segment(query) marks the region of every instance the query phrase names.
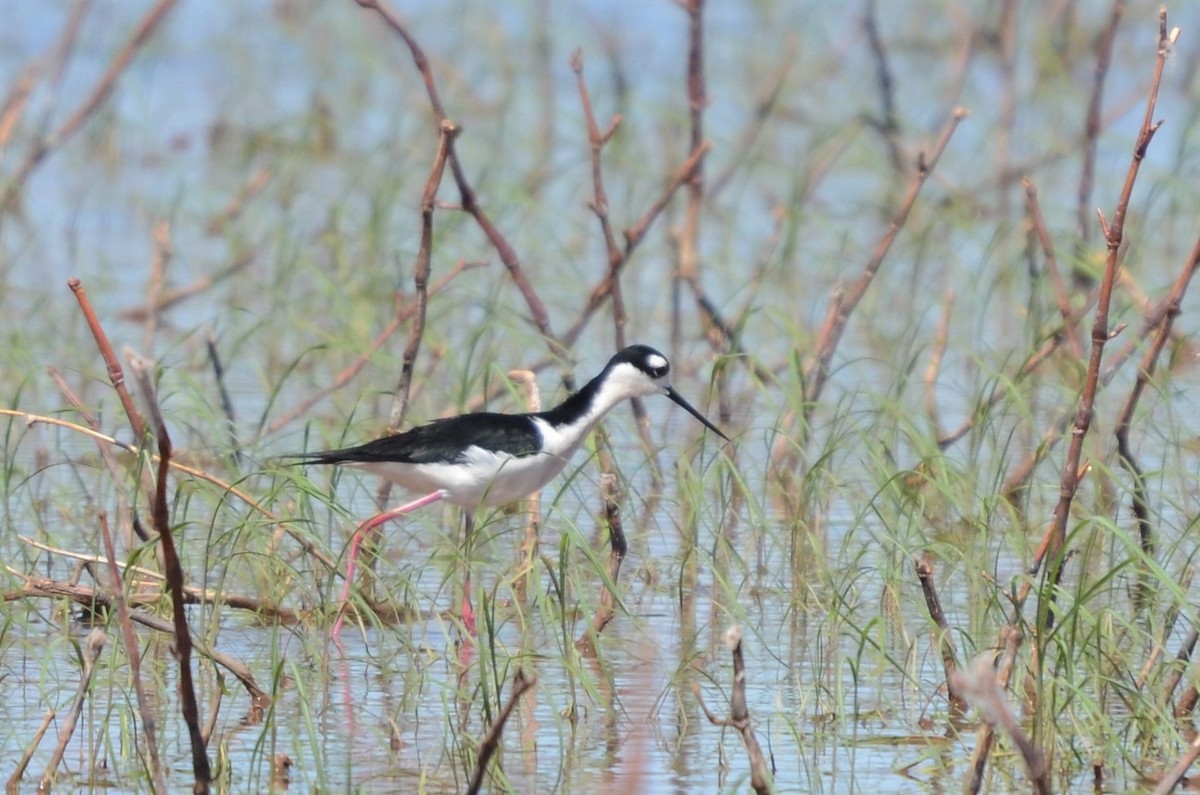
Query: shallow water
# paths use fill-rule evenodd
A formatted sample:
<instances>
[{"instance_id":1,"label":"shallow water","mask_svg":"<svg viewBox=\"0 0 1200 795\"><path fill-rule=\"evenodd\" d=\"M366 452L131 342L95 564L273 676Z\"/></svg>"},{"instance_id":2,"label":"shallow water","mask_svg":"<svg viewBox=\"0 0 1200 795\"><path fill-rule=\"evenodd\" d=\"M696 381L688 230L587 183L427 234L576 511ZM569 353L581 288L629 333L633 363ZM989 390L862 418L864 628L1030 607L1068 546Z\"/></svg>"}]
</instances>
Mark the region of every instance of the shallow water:
<instances>
[{"instance_id":1,"label":"shallow water","mask_svg":"<svg viewBox=\"0 0 1200 795\"><path fill-rule=\"evenodd\" d=\"M543 495L540 548L526 597L516 591L522 515L483 522L471 557L482 629L469 648L455 619L464 568L454 512L432 508L386 529L376 594L412 614L405 622L347 626L342 653L328 643L328 613L290 626L225 606L188 608L194 637L245 664L273 702L260 721L238 683L195 656L202 720L218 712L210 748L221 791L462 792L480 743L521 669L538 681L507 723L493 770L492 792L748 791L748 758L735 731L710 725L691 689L718 715L727 715L733 663L722 638L733 623L743 630L748 707L780 792L958 792L975 744L975 724L949 721L942 664L910 561L932 549L944 608L962 660L992 646L1057 494L1059 455L1037 472L1021 517L996 506L1002 478L1075 392L1050 376L997 407L961 445L935 453L920 386L947 287L958 292L953 333L935 395L944 428L972 417L993 388L1004 392L1025 336L1040 338L1055 306L1031 299L1020 213L977 224L990 208L999 70L987 48L956 95L955 42L965 18L988 10L935 3L887 19L904 139L913 160L955 102L972 109L864 308L849 328L797 470L808 477L781 490L770 457L799 389L786 363L811 344L831 293L866 261L898 192L865 116L875 110L874 62L844 10L821 3L711 4L709 38L711 179L730 163L765 85L792 48L798 57L775 117L712 208L702 234L703 282L728 318L750 306L739 343L780 381L768 386L736 367L725 398L739 457L727 465L713 439L666 401L646 402L661 488L624 407L609 420L630 549L616 585L621 605L588 659L574 648L599 606L608 552L597 506L598 465L584 454ZM416 208L431 156L426 97L399 42L354 3L182 3L131 66L102 114L33 175L19 212L0 216L0 404L78 421L44 369L55 365L109 434L131 437L64 281L80 275L115 345L139 348L159 361L161 399L180 455L235 484L340 564L354 522L376 509L373 478L278 466L277 454L362 440L386 422L406 331L374 355L351 385L272 433L271 423L334 379L391 317L395 289L409 290L419 228ZM494 221L510 236L561 334L606 261L593 210L586 142L569 52L582 46L598 116L625 116L607 154L609 195L618 232L636 220L684 149L683 16L673 4L466 4L402 8L432 59L448 108L465 129L459 147ZM461 409L546 351L495 255L452 207L437 210L433 282L459 261L489 260L432 300L409 422ZM101 554L94 510L116 517L136 478L116 485L85 436L4 417L0 559L17 572L68 581L77 560L36 549L19 536L87 557ZM177 477L171 508L189 582L305 611L331 608L342 582L243 501L195 478ZM12 598L0 613L0 760L16 760L51 707L59 712L22 782L29 791L44 769L79 680L78 647L90 628L60 601ZM1170 118L1147 161L1129 272L1153 295L1169 284L1195 233L1190 125L1193 24L1174 58L1160 110ZM1012 159L1031 162L1054 234L1071 239L1078 164L1053 146L1083 103L1082 62L1047 67L1048 51L1076 43L1039 36L1032 11L1021 23L1021 113ZM1182 368L1143 405L1136 442L1147 458L1164 568L1173 576L1192 561L1191 517L1196 515L1196 371ZM148 792L127 658L114 622L56 790ZM684 296L680 340L671 339L678 206L672 207L623 276L629 337L676 351L677 389L716 418L707 332ZM1128 493L1100 441L1076 540L1087 585L1118 569L1086 609L1116 606L1094 637L1117 635L1134 582L1119 534L1087 536L1089 510L1128 526ZM1125 170L1158 6L1132 3L1110 78L1111 115L1101 139L1096 202L1109 206ZM136 18L127 3L95 2L59 89L34 93L28 117L47 125L83 99ZM144 673L173 790L187 788L192 774L168 641L140 628ZM118 314L146 300L156 221L173 231L166 288L183 287L249 256L245 269L164 313L156 333ZM0 86L50 49L69 8L18 2L0 34ZM1057 787L1093 792L1088 763L1095 746L1122 745L1088 723L1089 701L1063 710L1064 730ZM1142 786L1138 771L1176 752L1129 743L1129 758L1109 758L1105 793ZM204 343L210 328L223 357L243 457L235 463ZM587 328L572 352L582 379L605 362L614 336L608 315ZM261 168L271 181L227 230L211 233L210 224ZM943 468L950 493L888 490L918 462ZM989 791L1025 789L1022 767L1009 755L990 768ZM540 83L533 35L544 20L550 35L549 84ZM1119 732L1135 733L1124 700L1108 694L1101 707ZM1080 692L1119 690L1104 671L1079 671ZM1180 362L1199 324L1188 310L1179 320ZM538 374L545 403L562 395L553 366ZM536 138L545 109L555 113L551 145ZM489 408L516 411L520 400L502 389ZM1103 404L1097 432L1110 439L1114 405ZM2 152L5 176L25 150L15 143ZM271 775L278 754L292 760L285 778ZM1167 636L1173 650L1187 631L1183 620ZM14 597L21 582L8 572L0 580ZM795 213L769 245L781 211Z\"/></svg>"}]
</instances>

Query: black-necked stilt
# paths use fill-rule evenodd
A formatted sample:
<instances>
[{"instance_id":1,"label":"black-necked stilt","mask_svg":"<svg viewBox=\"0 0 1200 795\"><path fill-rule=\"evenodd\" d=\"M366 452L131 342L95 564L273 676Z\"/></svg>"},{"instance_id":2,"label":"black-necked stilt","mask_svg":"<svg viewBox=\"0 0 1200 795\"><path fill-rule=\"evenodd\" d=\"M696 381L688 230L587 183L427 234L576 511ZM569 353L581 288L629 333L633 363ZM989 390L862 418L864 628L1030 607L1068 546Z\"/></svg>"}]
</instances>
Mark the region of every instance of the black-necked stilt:
<instances>
[{"instance_id":1,"label":"black-necked stilt","mask_svg":"<svg viewBox=\"0 0 1200 795\"><path fill-rule=\"evenodd\" d=\"M482 412L445 418L354 447L306 454L301 464L340 464L365 469L423 497L370 518L361 524L352 538L342 599L343 610L348 598L363 537L384 522L443 499L464 509L466 538L470 539L475 512L480 508L498 507L534 494L558 474L603 416L623 400L663 393L723 439L729 438L669 386L669 362L663 354L646 345L631 345L613 356L601 373L555 408L535 413L513 414ZM469 632L474 632L474 614L470 604L469 569L461 614ZM340 614L331 633L336 642L344 619Z\"/></svg>"}]
</instances>

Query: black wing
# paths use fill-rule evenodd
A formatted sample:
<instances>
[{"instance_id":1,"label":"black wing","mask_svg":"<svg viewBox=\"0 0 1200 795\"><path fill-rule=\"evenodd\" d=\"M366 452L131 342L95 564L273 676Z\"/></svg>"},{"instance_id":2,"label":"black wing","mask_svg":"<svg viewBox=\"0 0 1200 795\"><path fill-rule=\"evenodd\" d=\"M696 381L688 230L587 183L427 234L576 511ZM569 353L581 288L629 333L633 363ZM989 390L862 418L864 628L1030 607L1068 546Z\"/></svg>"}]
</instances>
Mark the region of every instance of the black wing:
<instances>
[{"instance_id":1,"label":"black wing","mask_svg":"<svg viewBox=\"0 0 1200 795\"><path fill-rule=\"evenodd\" d=\"M530 455L539 451L542 441L540 433L528 415L514 415L495 413L475 413L436 420L401 433L380 438L355 447L306 454L307 460L299 462L321 464L392 462L417 464L440 463L456 463L463 460L465 451L472 446L516 456Z\"/></svg>"}]
</instances>

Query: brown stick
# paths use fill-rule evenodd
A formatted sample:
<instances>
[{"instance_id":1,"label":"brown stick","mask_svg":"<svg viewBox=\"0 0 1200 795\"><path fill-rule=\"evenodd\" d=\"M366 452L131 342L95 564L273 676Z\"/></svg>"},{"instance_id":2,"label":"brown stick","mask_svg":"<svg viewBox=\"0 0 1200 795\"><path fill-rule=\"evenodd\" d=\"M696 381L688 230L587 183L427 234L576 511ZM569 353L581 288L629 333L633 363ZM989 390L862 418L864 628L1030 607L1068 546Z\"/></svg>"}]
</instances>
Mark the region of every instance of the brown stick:
<instances>
[{"instance_id":1,"label":"brown stick","mask_svg":"<svg viewBox=\"0 0 1200 795\"><path fill-rule=\"evenodd\" d=\"M951 715L954 719L966 713L967 703L955 686L955 672L958 668L957 656L950 628L943 611L933 578L933 559L931 553L926 552L923 558L914 559L915 568L930 616L938 628L938 644L943 663Z\"/></svg>"},{"instance_id":2,"label":"brown stick","mask_svg":"<svg viewBox=\"0 0 1200 795\"><path fill-rule=\"evenodd\" d=\"M1174 322L1181 312L1181 302L1192 277L1200 263L1200 239L1198 237L1187 263L1172 288L1167 298L1167 309L1150 348L1146 352L1141 361L1137 378L1119 418L1115 434L1121 463L1129 472L1133 481L1133 511L1138 523L1142 549L1148 555L1154 555L1154 537L1149 515L1148 497L1142 471L1133 454L1129 439L1129 432L1136 407L1145 388L1153 376L1160 355L1171 335Z\"/></svg>"},{"instance_id":3,"label":"brown stick","mask_svg":"<svg viewBox=\"0 0 1200 795\"><path fill-rule=\"evenodd\" d=\"M851 315L866 293L896 237L903 228L920 192L928 177L935 167L960 122L968 115L964 108L956 108L944 128L929 157L921 156L907 192L859 277L845 292L832 298L826 320L819 333L815 352L805 367L804 379L806 384L803 426L808 428L812 411L822 393L830 373L830 364Z\"/></svg>"},{"instance_id":4,"label":"brown stick","mask_svg":"<svg viewBox=\"0 0 1200 795\"><path fill-rule=\"evenodd\" d=\"M1127 209L1137 175L1148 146L1161 123L1152 120L1166 57L1177 33L1168 34L1166 12L1164 8L1160 12L1160 35L1155 71L1148 97L1143 123L1134 147L1132 159L1111 225L1107 224L1101 214L1101 223L1108 251L1105 269L1099 293L1092 331L1092 347L1082 393L1060 484L1060 496L1054 512L1053 531L1048 557L1054 567L1049 576L1053 582L1058 582L1061 576L1062 548L1065 542L1067 521L1076 491L1083 443L1090 428L1094 404L1099 382L1104 347L1109 337L1108 317L1113 287L1115 283ZM1053 624L1053 610L1046 612L1048 626Z\"/></svg>"},{"instance_id":5,"label":"brown stick","mask_svg":"<svg viewBox=\"0 0 1200 795\"><path fill-rule=\"evenodd\" d=\"M170 227L166 221L157 221L153 228L154 251L147 290L147 306L155 306L159 304L167 269L173 254L170 238ZM158 312L150 312L144 317L143 349L148 351L153 350L153 344L159 321Z\"/></svg>"},{"instance_id":6,"label":"brown stick","mask_svg":"<svg viewBox=\"0 0 1200 795\"><path fill-rule=\"evenodd\" d=\"M458 190L463 211L470 215L483 232L496 251L515 285L524 298L532 319L554 356L565 359L567 349L553 332L545 306L525 275L516 252L479 204L473 188L466 176L452 140L449 147L448 161ZM408 30L406 25L391 7L381 0L356 0L361 7L375 11L405 43L423 80L436 121L440 125L447 119L428 60L419 44Z\"/></svg>"},{"instance_id":7,"label":"brown stick","mask_svg":"<svg viewBox=\"0 0 1200 795\"><path fill-rule=\"evenodd\" d=\"M615 617L616 594L614 590L618 581L622 562L628 551L628 546L620 513L621 495L617 476L611 472L603 472L600 478L600 489L603 506L604 521L609 530L610 552L608 567L608 582L602 585L598 608L589 627L576 641L576 647L585 656L595 656L594 640Z\"/></svg>"},{"instance_id":8,"label":"brown stick","mask_svg":"<svg viewBox=\"0 0 1200 795\"><path fill-rule=\"evenodd\" d=\"M646 236L648 231L680 188L687 183L695 169L699 168L711 148L711 143L706 141L690 153L659 197L634 224L623 232L624 244L622 255L627 262ZM577 340L595 312L608 300L611 281L607 272L602 280L589 291L588 297L575 322L563 336L564 343L568 348Z\"/></svg>"},{"instance_id":9,"label":"brown stick","mask_svg":"<svg viewBox=\"0 0 1200 795\"><path fill-rule=\"evenodd\" d=\"M47 372L70 404L75 408L94 431L99 431L100 424L98 419L68 386L61 374L54 366L47 367ZM125 491L119 488L116 493L118 508L118 521L123 531L122 540L125 549L132 549L132 534L135 529L140 529L140 524L133 523ZM99 454L112 478L114 483L121 483L127 472L118 464L110 446L100 439L93 437ZM148 534L143 538L139 536L142 542L150 540Z\"/></svg>"},{"instance_id":10,"label":"brown stick","mask_svg":"<svg viewBox=\"0 0 1200 795\"><path fill-rule=\"evenodd\" d=\"M71 277L67 284L74 293L107 367L110 380L119 398L131 425L135 438L140 441L144 438L146 430L144 421L136 409L125 382L123 370L101 324L94 312L80 279Z\"/></svg>"},{"instance_id":11,"label":"brown stick","mask_svg":"<svg viewBox=\"0 0 1200 795\"><path fill-rule=\"evenodd\" d=\"M1163 705L1169 705L1177 687L1200 639L1200 629L1193 625L1184 639L1176 656L1176 665L1167 677L1162 694L1162 701Z\"/></svg>"},{"instance_id":12,"label":"brown stick","mask_svg":"<svg viewBox=\"0 0 1200 795\"><path fill-rule=\"evenodd\" d=\"M519 569L514 580L514 588L523 604L526 600L528 586L531 574L538 558L541 495L539 491L529 496L525 501L528 518L526 523L524 537L521 547ZM530 370L513 370L507 374L509 379L523 390L525 412L538 413L543 409L535 373Z\"/></svg>"},{"instance_id":13,"label":"brown stick","mask_svg":"<svg viewBox=\"0 0 1200 795\"><path fill-rule=\"evenodd\" d=\"M597 123L586 83L583 77L583 60L581 51L576 50L571 61L585 118L591 153L593 200L590 206L600 225L607 252L607 267L602 289L611 299L615 348L622 349L626 344L624 329L627 319L620 279L620 274L628 260L618 244L610 222L608 200L603 180L602 149L616 131L622 118L618 115L614 116L608 128L602 133ZM639 435L646 450L653 450L647 414L642 399L636 398L631 402ZM661 486L661 467L656 456L652 456L655 491Z\"/></svg>"},{"instance_id":14,"label":"brown stick","mask_svg":"<svg viewBox=\"0 0 1200 795\"><path fill-rule=\"evenodd\" d=\"M904 159L898 139L899 125L895 108L894 80L888 63L887 57L879 31L876 4L875 0L867 0L862 26L875 67L874 71L880 99L880 119L873 125L882 135L887 145L892 168L898 175L904 172Z\"/></svg>"},{"instance_id":15,"label":"brown stick","mask_svg":"<svg viewBox=\"0 0 1200 795\"><path fill-rule=\"evenodd\" d=\"M326 387L314 393L272 422L259 434L260 438L274 434L288 424L307 413L317 404L335 392L349 384L362 370L370 360L374 352L381 348L394 333L410 319L417 310L417 305L403 302L398 298L396 304L396 312L389 324L376 335L368 350L340 371ZM459 262L456 267L429 289L429 297L437 295L456 277L463 272L482 266L483 263Z\"/></svg>"},{"instance_id":16,"label":"brown stick","mask_svg":"<svg viewBox=\"0 0 1200 795\"><path fill-rule=\"evenodd\" d=\"M972 762L972 771L963 788L965 795L977 795L982 786L984 773L995 738L995 729L993 723L985 722L978 731L975 751ZM1015 625L1004 626L1000 633L1004 648L996 669L996 682L1001 690L1007 691L1017 652L1022 640L1021 632Z\"/></svg>"},{"instance_id":17,"label":"brown stick","mask_svg":"<svg viewBox=\"0 0 1200 795\"><path fill-rule=\"evenodd\" d=\"M253 252L242 253L229 265L215 273L201 277L182 287L163 291L154 302L128 308L119 312L117 317L132 322L145 322L148 316L161 313L188 299L203 293L222 281L248 267L254 260Z\"/></svg>"},{"instance_id":18,"label":"brown stick","mask_svg":"<svg viewBox=\"0 0 1200 795\"><path fill-rule=\"evenodd\" d=\"M21 757L18 761L13 772L6 783L6 795L19 795L20 789L20 781L28 765L41 742L50 724L57 717L54 708L48 708L38 729L34 732Z\"/></svg>"},{"instance_id":19,"label":"brown stick","mask_svg":"<svg viewBox=\"0 0 1200 795\"><path fill-rule=\"evenodd\" d=\"M205 344L218 392L222 409L226 420L232 453L231 462L236 470L241 454L241 447L238 437L235 411L232 399L226 385L225 370L219 351L215 334L211 326L205 329Z\"/></svg>"},{"instance_id":20,"label":"brown stick","mask_svg":"<svg viewBox=\"0 0 1200 795\"><path fill-rule=\"evenodd\" d=\"M925 409L936 438L942 436L942 429L936 391L940 369L948 344L951 317L955 298L952 290L947 290L943 303L942 313L932 347L929 362L923 380L925 393L924 398Z\"/></svg>"},{"instance_id":21,"label":"brown stick","mask_svg":"<svg viewBox=\"0 0 1200 795\"><path fill-rule=\"evenodd\" d=\"M470 795L476 795L481 789L488 765L497 750L503 729L518 701L529 690L536 685L537 677L526 678L523 669L518 669L513 681L509 697L481 743L473 774L466 792Z\"/></svg>"},{"instance_id":22,"label":"brown stick","mask_svg":"<svg viewBox=\"0 0 1200 795\"><path fill-rule=\"evenodd\" d=\"M211 773L200 724L199 713L191 667L192 641L187 621L184 594L184 576L174 542L167 498L169 463L172 453L171 442L158 403L156 392L151 375L151 363L138 358L130 362L147 404L158 442L159 458L156 487L152 507L152 516L155 529L159 534L168 589L172 597L175 641L174 651L179 663L181 710L190 735L194 778L193 793L203 795L209 792Z\"/></svg>"},{"instance_id":23,"label":"brown stick","mask_svg":"<svg viewBox=\"0 0 1200 795\"><path fill-rule=\"evenodd\" d=\"M116 561L116 552L105 511L99 511L98 518L101 536L105 549L111 583L110 592L117 609L118 620L129 664L130 675L132 679L142 728L150 761L151 773L159 792L167 792L165 777L159 755L156 734L156 721L141 678L141 661L140 648L133 628L125 595L125 584Z\"/></svg>"},{"instance_id":24,"label":"brown stick","mask_svg":"<svg viewBox=\"0 0 1200 795\"><path fill-rule=\"evenodd\" d=\"M415 306L407 344L403 354L401 372L394 399L388 427L388 433L395 433L402 425L407 412L415 363L424 334L428 297L428 283L432 250L433 228L433 217L438 189L441 183L447 159L455 138L460 134L461 129L446 118L440 122L440 138L431 170L425 185L421 202L422 231L413 274L415 294Z\"/></svg>"},{"instance_id":25,"label":"brown stick","mask_svg":"<svg viewBox=\"0 0 1200 795\"><path fill-rule=\"evenodd\" d=\"M725 633L725 644L732 651L734 675L730 704L730 719L719 718L710 712L703 700L698 685L693 683L693 692L710 723L717 726L734 728L738 730L749 758L751 770L751 786L758 795L766 795L772 791L772 776L770 768L758 742L752 726L746 698L746 675L740 628L735 624Z\"/></svg>"},{"instance_id":26,"label":"brown stick","mask_svg":"<svg viewBox=\"0 0 1200 795\"><path fill-rule=\"evenodd\" d=\"M386 434L394 434L401 428L409 409L411 388L416 360L424 334L428 300L428 282L432 251L433 229L433 214L436 204L437 191L440 186L448 156L454 140L462 130L446 118L440 122L439 142L429 176L424 187L421 204L422 229L420 242L413 270L415 300L408 340L402 358L401 372L393 398ZM382 511L388 499L393 483L385 478L377 490L377 504ZM363 571L373 571L373 554L369 554Z\"/></svg>"},{"instance_id":27,"label":"brown stick","mask_svg":"<svg viewBox=\"0 0 1200 795\"><path fill-rule=\"evenodd\" d=\"M238 218L244 209L245 205L262 191L271 179L272 174L269 168L261 168L253 174L250 179L221 212L210 220L206 227L207 234L216 235L221 233L227 225Z\"/></svg>"},{"instance_id":28,"label":"brown stick","mask_svg":"<svg viewBox=\"0 0 1200 795\"><path fill-rule=\"evenodd\" d=\"M1197 735L1190 743L1186 752L1176 765L1160 780L1153 791L1152 795L1166 795L1174 790L1184 778L1188 770L1200 755L1200 735Z\"/></svg>"},{"instance_id":29,"label":"brown stick","mask_svg":"<svg viewBox=\"0 0 1200 795\"><path fill-rule=\"evenodd\" d=\"M985 653L977 656L968 669L954 672L959 689L973 705L982 711L987 721L1005 731L1010 736L1025 760L1030 776L1039 795L1050 795L1049 770L1044 754L1025 733L1009 705L999 685L991 654Z\"/></svg>"},{"instance_id":30,"label":"brown stick","mask_svg":"<svg viewBox=\"0 0 1200 795\"><path fill-rule=\"evenodd\" d=\"M90 611L115 609L115 605L107 591L49 579L30 576L6 566L8 572L22 581L22 588L14 592L6 592L0 595L0 600L5 602L34 597L56 599L68 598ZM246 688L257 709L270 703L269 695L259 687L249 669L238 661L220 652L210 649L202 641L194 641L194 647L198 653L231 672ZM133 609L130 613L131 620L165 634L174 634L173 624L165 619Z\"/></svg>"},{"instance_id":31,"label":"brown stick","mask_svg":"<svg viewBox=\"0 0 1200 795\"><path fill-rule=\"evenodd\" d=\"M93 628L86 639L82 661L83 669L81 678L74 702L62 725L57 745L52 754L38 788L39 792L50 792L53 784L57 768L61 762L67 745L73 735L77 721L82 711L94 669L94 665L106 641L106 634L100 628Z\"/></svg>"}]
</instances>

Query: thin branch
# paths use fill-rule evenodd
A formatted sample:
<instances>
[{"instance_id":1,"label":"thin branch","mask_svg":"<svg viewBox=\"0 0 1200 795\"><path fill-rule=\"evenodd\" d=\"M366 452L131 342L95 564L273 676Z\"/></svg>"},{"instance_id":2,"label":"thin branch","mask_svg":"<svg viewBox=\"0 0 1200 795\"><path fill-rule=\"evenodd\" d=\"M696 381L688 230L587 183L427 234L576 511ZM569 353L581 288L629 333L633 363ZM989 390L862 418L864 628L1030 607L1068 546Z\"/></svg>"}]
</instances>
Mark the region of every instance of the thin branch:
<instances>
[{"instance_id":1,"label":"thin branch","mask_svg":"<svg viewBox=\"0 0 1200 795\"><path fill-rule=\"evenodd\" d=\"M150 315L158 315L182 302L201 294L249 266L254 260L254 253L249 251L240 255L231 263L217 272L200 277L191 283L182 287L162 291L154 302L131 307L116 313L120 319L132 322L145 322Z\"/></svg>"},{"instance_id":2,"label":"thin branch","mask_svg":"<svg viewBox=\"0 0 1200 795\"><path fill-rule=\"evenodd\" d=\"M1151 141L1161 122L1154 122L1153 115L1166 57L1176 34L1168 33L1166 12L1164 8L1160 12L1160 33L1157 59L1142 126L1135 144L1131 161L1111 225L1106 224L1101 216L1108 253L1093 323L1091 353L1060 485L1060 497L1055 509L1051 544L1048 555L1055 567L1050 579L1056 583L1061 575L1061 553L1066 537L1066 526L1077 486L1077 474L1082 454L1082 446L1091 424L1092 413L1100 378L1100 369L1104 348L1109 338L1108 316L1113 287L1115 283L1127 209L1142 160ZM1052 624L1053 612L1047 612L1047 622Z\"/></svg>"},{"instance_id":3,"label":"thin branch","mask_svg":"<svg viewBox=\"0 0 1200 795\"><path fill-rule=\"evenodd\" d=\"M460 203L463 210L474 219L500 257L518 291L522 294L534 323L549 347L552 355L566 359L566 348L552 330L548 314L542 301L524 273L518 255L506 238L495 226L486 212L479 204L473 187L467 178L452 140L449 145L448 162L460 195ZM376 12L405 43L423 80L436 121L439 126L448 119L440 99L430 64L421 47L398 14L383 0L355 0L362 7Z\"/></svg>"},{"instance_id":4,"label":"thin branch","mask_svg":"<svg viewBox=\"0 0 1200 795\"><path fill-rule=\"evenodd\" d=\"M942 658L952 716L959 717L966 713L967 702L958 691L956 685L955 673L959 667L957 656L950 628L942 609L933 576L932 553L926 552L923 558L914 559L915 570L919 580L929 614L937 627L938 644Z\"/></svg>"},{"instance_id":5,"label":"thin branch","mask_svg":"<svg viewBox=\"0 0 1200 795\"><path fill-rule=\"evenodd\" d=\"M903 228L923 186L939 160L960 122L968 115L964 108L956 108L943 130L929 157L920 157L906 196L892 217L891 221L857 280L843 293L831 300L827 318L819 334L815 352L806 365L804 377L806 388L805 392L804 427L808 428L812 410L822 393L830 374L831 362L850 317L866 293L896 237Z\"/></svg>"},{"instance_id":6,"label":"thin branch","mask_svg":"<svg viewBox=\"0 0 1200 795\"><path fill-rule=\"evenodd\" d=\"M96 611L99 607L109 611L115 608L114 601L107 591L80 585L75 585L46 578L33 577L6 566L5 571L21 580L21 590L0 594L0 601L11 601L33 597L55 599L68 598L90 611ZM269 695L258 686L251 672L244 664L229 656L210 648L201 641L196 640L193 645L198 653L231 672L246 689L252 700L252 709L247 718L247 722L256 722L271 701ZM131 610L130 615L131 620L159 632L170 635L174 635L174 625L170 621L140 610Z\"/></svg>"},{"instance_id":7,"label":"thin branch","mask_svg":"<svg viewBox=\"0 0 1200 795\"><path fill-rule=\"evenodd\" d=\"M159 0L142 19L131 36L117 53L84 102L53 132L38 140L0 194L0 208L8 209L19 194L33 171L50 153L63 145L91 118L112 92L119 78L137 53L160 24L178 0Z\"/></svg>"},{"instance_id":8,"label":"thin branch","mask_svg":"<svg viewBox=\"0 0 1200 795\"><path fill-rule=\"evenodd\" d=\"M94 666L106 641L106 634L98 627L91 630L85 642L82 659L83 667L80 683L70 711L67 715L59 732L59 738L38 788L38 792L51 792L57 769L60 764L67 745L73 735L78 719L81 715L94 670Z\"/></svg>"},{"instance_id":9,"label":"thin branch","mask_svg":"<svg viewBox=\"0 0 1200 795\"><path fill-rule=\"evenodd\" d=\"M527 678L523 670L519 668L513 681L508 700L503 707L481 743L472 778L466 791L470 795L474 795L480 791L487 768L498 747L503 729L518 701L526 692L536 685L537 677Z\"/></svg>"},{"instance_id":10,"label":"thin branch","mask_svg":"<svg viewBox=\"0 0 1200 795\"><path fill-rule=\"evenodd\" d=\"M116 560L116 553L105 511L99 511L98 518L100 531L106 554L111 584L110 590L117 609L118 624L121 630L138 707L138 711L149 756L152 777L159 792L167 792L165 777L160 758L156 736L156 720L141 677L141 652L132 624L129 609L125 596L125 584Z\"/></svg>"},{"instance_id":11,"label":"thin branch","mask_svg":"<svg viewBox=\"0 0 1200 795\"><path fill-rule=\"evenodd\" d=\"M67 284L74 293L107 367L109 378L119 398L131 425L135 439L142 440L146 432L145 422L134 406L132 398L125 383L123 370L100 322L92 308L81 281L77 278L70 278Z\"/></svg>"},{"instance_id":12,"label":"thin branch","mask_svg":"<svg viewBox=\"0 0 1200 795\"><path fill-rule=\"evenodd\" d=\"M192 640L185 610L183 570L176 550L171 526L167 495L169 464L172 454L171 442L158 403L157 395L151 374L152 364L138 357L131 364L148 407L158 443L159 457L156 488L152 506L152 519L160 540L168 589L172 597L175 637L174 651L179 664L179 682L182 714L190 735L194 778L193 791L196 795L208 793L211 780L211 772L200 724L199 713L191 667Z\"/></svg>"},{"instance_id":13,"label":"thin branch","mask_svg":"<svg viewBox=\"0 0 1200 795\"><path fill-rule=\"evenodd\" d=\"M408 413L414 368L424 334L429 296L428 287L433 241L433 213L436 206L437 192L442 180L447 159L454 140L462 129L444 118L440 124L439 140L432 166L424 188L421 203L422 232L413 272L415 299L408 339L402 358L401 371L393 398L386 434L394 434L400 430ZM377 491L377 503L382 511L385 506L393 484L390 480L384 478ZM372 568L368 562L367 571Z\"/></svg>"},{"instance_id":14,"label":"thin branch","mask_svg":"<svg viewBox=\"0 0 1200 795\"><path fill-rule=\"evenodd\" d=\"M985 770L995 738L995 726L990 722L986 722L977 730L976 749L973 756L971 773L963 789L964 795L977 795L982 787ZM1023 639L1020 631L1017 627L1011 625L1003 627L1000 634L1004 649L996 667L995 679L999 688L1005 692L1008 688L1018 649Z\"/></svg>"},{"instance_id":15,"label":"thin branch","mask_svg":"<svg viewBox=\"0 0 1200 795\"><path fill-rule=\"evenodd\" d=\"M765 795L772 791L772 777L771 770L761 749L752 726L746 698L746 675L740 626L734 625L725 633L725 644L732 651L734 675L730 701L730 719L719 718L710 711L701 696L699 686L693 683L693 692L710 723L717 726L734 728L739 732L750 761L751 773L751 786L758 795Z\"/></svg>"}]
</instances>

